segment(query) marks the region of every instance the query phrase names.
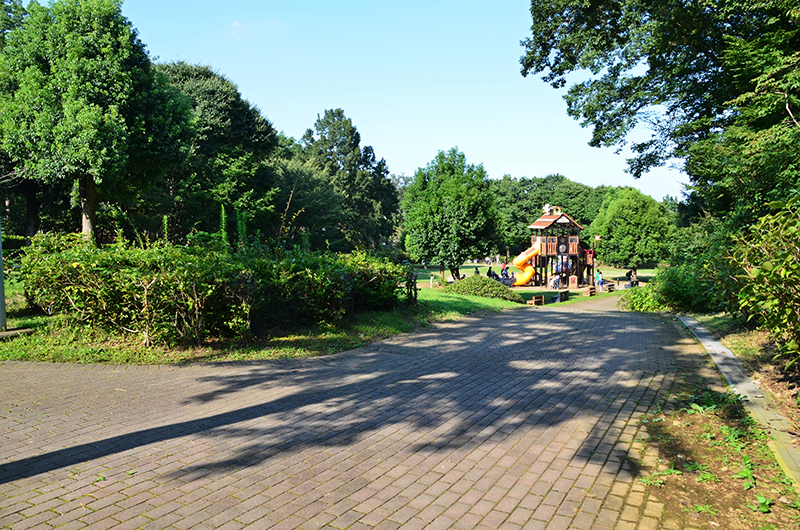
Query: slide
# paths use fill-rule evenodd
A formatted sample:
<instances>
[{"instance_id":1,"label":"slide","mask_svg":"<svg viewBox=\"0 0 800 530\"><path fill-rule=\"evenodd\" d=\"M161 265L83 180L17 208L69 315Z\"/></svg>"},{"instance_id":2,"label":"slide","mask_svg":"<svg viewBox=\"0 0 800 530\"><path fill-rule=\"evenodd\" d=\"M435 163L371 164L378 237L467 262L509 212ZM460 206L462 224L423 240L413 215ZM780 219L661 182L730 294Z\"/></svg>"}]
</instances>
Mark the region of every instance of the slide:
<instances>
[{"instance_id":1,"label":"slide","mask_svg":"<svg viewBox=\"0 0 800 530\"><path fill-rule=\"evenodd\" d=\"M526 250L513 260L513 265L517 268L522 271L522 275L518 277L513 285L516 286L521 286L527 284L535 274L535 268L530 264L530 259L540 254L540 243L536 242L533 246Z\"/></svg>"}]
</instances>

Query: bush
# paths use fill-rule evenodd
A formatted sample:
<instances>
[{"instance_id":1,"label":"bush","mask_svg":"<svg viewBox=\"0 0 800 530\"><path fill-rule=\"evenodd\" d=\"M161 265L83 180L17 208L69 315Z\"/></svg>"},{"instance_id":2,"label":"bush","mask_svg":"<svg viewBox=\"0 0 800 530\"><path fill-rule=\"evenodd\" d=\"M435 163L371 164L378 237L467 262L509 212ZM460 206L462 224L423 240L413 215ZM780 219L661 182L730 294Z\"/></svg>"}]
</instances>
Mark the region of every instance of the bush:
<instances>
[{"instance_id":1,"label":"bush","mask_svg":"<svg viewBox=\"0 0 800 530\"><path fill-rule=\"evenodd\" d=\"M666 310L666 308L660 305L657 300L655 291L650 283L645 285L634 287L624 291L620 300L620 306L631 311L642 312L653 312Z\"/></svg>"},{"instance_id":2,"label":"bush","mask_svg":"<svg viewBox=\"0 0 800 530\"><path fill-rule=\"evenodd\" d=\"M455 293L469 295L500 299L518 303L525 303L521 296L499 282L495 280L482 275L473 275L461 280L460 280L446 286L444 290Z\"/></svg>"},{"instance_id":3,"label":"bush","mask_svg":"<svg viewBox=\"0 0 800 530\"><path fill-rule=\"evenodd\" d=\"M234 252L218 238L203 233L191 238L187 247L160 242L136 248L122 239L102 249L85 243L80 236L45 234L36 237L23 254L21 272L29 304L40 307L49 314L60 312L74 314L87 323L115 331L141 334L143 343L199 343L209 336L244 338L249 335L257 316L260 325L271 325L277 322L335 322L358 310L391 307L398 302L402 284L406 277L406 268L361 252L343 255L297 250L274 257L267 249L250 247Z\"/></svg>"},{"instance_id":4,"label":"bush","mask_svg":"<svg viewBox=\"0 0 800 530\"><path fill-rule=\"evenodd\" d=\"M800 195L786 202L771 203L775 212L760 219L752 228L748 235L739 239L734 259L746 272L740 279L743 285L739 295L740 304L744 313L757 320L761 326L769 332L779 347L782 354L790 358L789 366L800 359L800 262Z\"/></svg>"},{"instance_id":5,"label":"bush","mask_svg":"<svg viewBox=\"0 0 800 530\"><path fill-rule=\"evenodd\" d=\"M695 269L687 265L681 265L674 267L667 267L659 270L653 281L642 287L635 287L626 291L623 295L621 302L624 308L634 311L647 312L668 310L677 311L710 312L719 306L715 303L714 294L710 282L702 280Z\"/></svg>"}]
</instances>

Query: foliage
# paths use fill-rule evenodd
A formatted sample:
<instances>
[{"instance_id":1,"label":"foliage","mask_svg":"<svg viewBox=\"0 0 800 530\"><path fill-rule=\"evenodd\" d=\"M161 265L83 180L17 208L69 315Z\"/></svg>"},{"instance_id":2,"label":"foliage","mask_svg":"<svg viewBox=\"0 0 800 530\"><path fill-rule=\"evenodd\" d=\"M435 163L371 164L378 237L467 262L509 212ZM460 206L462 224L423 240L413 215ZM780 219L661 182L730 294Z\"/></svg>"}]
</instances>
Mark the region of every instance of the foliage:
<instances>
[{"instance_id":1,"label":"foliage","mask_svg":"<svg viewBox=\"0 0 800 530\"><path fill-rule=\"evenodd\" d=\"M696 270L686 265L681 265L660 269L653 280L646 285L632 288L624 291L621 300L621 305L629 310L641 312L670 311L686 311L706 313L716 309L713 287L710 283L699 277Z\"/></svg>"},{"instance_id":2,"label":"foliage","mask_svg":"<svg viewBox=\"0 0 800 530\"><path fill-rule=\"evenodd\" d=\"M393 221L398 207L397 191L389 177L389 171L384 159L378 160L371 146L360 147L360 135L350 119L345 117L343 109L325 110L324 115L315 121L314 130L308 129L301 140L302 150L298 156L332 185L333 191L341 196L341 216L336 226L328 227L340 232L343 239L342 249L349 250L356 248L376 248L387 241L394 231Z\"/></svg>"},{"instance_id":3,"label":"foliage","mask_svg":"<svg viewBox=\"0 0 800 530\"><path fill-rule=\"evenodd\" d=\"M39 235L24 252L21 270L29 302L50 314L60 312L74 315L82 321L114 331L139 334L144 345L155 343L175 344L182 343L200 344L208 336L246 338L254 327L261 328L288 320L322 322L335 322L356 311L375 308L386 309L398 303L407 268L365 254L335 255L299 250L274 258L260 248L247 247L235 252L228 248L220 234L197 233L190 237L186 246L174 245L161 241L140 247L134 246L122 239L104 249L85 244L77 236ZM281 314L274 314L275 307L282 307Z\"/></svg>"},{"instance_id":4,"label":"foliage","mask_svg":"<svg viewBox=\"0 0 800 530\"><path fill-rule=\"evenodd\" d=\"M745 236L738 238L734 260L747 272L741 277L743 287L738 295L742 309L758 321L772 336L779 346L783 354L790 358L790 364L800 359L800 328L796 325L800 318L800 195L785 202L773 202L774 213L762 217Z\"/></svg>"},{"instance_id":5,"label":"foliage","mask_svg":"<svg viewBox=\"0 0 800 530\"><path fill-rule=\"evenodd\" d=\"M634 287L630 289L624 290L619 302L620 306L630 311L643 312L654 312L666 310L666 308L657 301L655 291L651 284L645 284L647 285Z\"/></svg>"},{"instance_id":6,"label":"foliage","mask_svg":"<svg viewBox=\"0 0 800 530\"><path fill-rule=\"evenodd\" d=\"M178 62L156 65L157 70L167 76L171 84L182 92L191 102L196 133L192 141L190 155L184 164L167 173L152 192L141 198L136 210L142 220L137 220L136 225L143 227L147 217L160 218L164 213L169 214L172 231L180 239L192 229L208 231L213 230L221 204L233 211L250 226L266 227L275 223L275 178L268 162L278 143L276 131L256 106L244 99L235 84L209 67ZM159 211L153 216L146 207L148 203L161 205Z\"/></svg>"},{"instance_id":7,"label":"foliage","mask_svg":"<svg viewBox=\"0 0 800 530\"><path fill-rule=\"evenodd\" d=\"M442 269L448 267L454 278L460 278L459 267L468 259L487 254L496 244L496 218L493 196L489 188L488 178L482 165L467 164L465 155L453 148L446 153L441 151L427 166L416 171L412 182L406 190L402 204L406 233L405 247L411 258L441 264Z\"/></svg>"},{"instance_id":8,"label":"foliage","mask_svg":"<svg viewBox=\"0 0 800 530\"><path fill-rule=\"evenodd\" d=\"M188 104L152 69L146 50L129 21L122 16L120 2L116 0L57 0L47 8L32 1L22 26L9 32L0 59L0 132L3 148L10 157L14 168L28 178L48 182L65 180L78 183L84 234L91 234L95 228L98 203L105 195L111 196L122 187L144 182L160 175L169 167L184 158L190 132Z\"/></svg>"},{"instance_id":9,"label":"foliage","mask_svg":"<svg viewBox=\"0 0 800 530\"><path fill-rule=\"evenodd\" d=\"M625 267L637 267L644 263L657 263L665 257L665 251L671 230L672 216L662 204L632 188L621 188L612 191L607 194L597 216L589 228L589 236L602 236L597 246L597 257L605 263Z\"/></svg>"},{"instance_id":10,"label":"foliage","mask_svg":"<svg viewBox=\"0 0 800 530\"><path fill-rule=\"evenodd\" d=\"M795 157L798 146L799 72L800 13L793 2L782 0L713 0L706 2L635 0L535 0L531 2L532 36L523 42L527 54L521 59L523 75L544 73L543 79L558 89L566 85L569 75L581 71L585 79L572 85L565 96L568 114L593 129L590 145L624 147L636 128L645 125L651 132L650 138L633 143L629 169L634 177L673 158L682 159L693 184L689 210L731 217L748 225L764 212L768 201L784 199L799 181Z\"/></svg>"},{"instance_id":11,"label":"foliage","mask_svg":"<svg viewBox=\"0 0 800 530\"><path fill-rule=\"evenodd\" d=\"M445 287L446 291L455 293L499 299L517 303L524 303L522 297L501 283L483 275L471 275L460 281L451 283Z\"/></svg>"},{"instance_id":12,"label":"foliage","mask_svg":"<svg viewBox=\"0 0 800 530\"><path fill-rule=\"evenodd\" d=\"M505 174L502 179L495 179L488 182L495 197L495 203L498 214L498 231L501 244L509 254L514 255L528 247L530 239L530 232L527 227L539 217L545 204L561 206L565 212L577 222L586 228L595 219L605 196L611 188L603 186L595 188L573 182L561 175L551 175L541 178L530 178L524 177L517 179Z\"/></svg>"},{"instance_id":13,"label":"foliage","mask_svg":"<svg viewBox=\"0 0 800 530\"><path fill-rule=\"evenodd\" d=\"M739 313L738 293L741 287L738 277L743 273L742 269L729 258L735 246L735 234L742 229L736 226L730 221L706 214L690 225L676 229L668 240L668 260L671 265L684 267L687 271L710 290L703 296L709 296L709 310L715 306L734 313ZM670 281L666 277L664 281Z\"/></svg>"}]
</instances>

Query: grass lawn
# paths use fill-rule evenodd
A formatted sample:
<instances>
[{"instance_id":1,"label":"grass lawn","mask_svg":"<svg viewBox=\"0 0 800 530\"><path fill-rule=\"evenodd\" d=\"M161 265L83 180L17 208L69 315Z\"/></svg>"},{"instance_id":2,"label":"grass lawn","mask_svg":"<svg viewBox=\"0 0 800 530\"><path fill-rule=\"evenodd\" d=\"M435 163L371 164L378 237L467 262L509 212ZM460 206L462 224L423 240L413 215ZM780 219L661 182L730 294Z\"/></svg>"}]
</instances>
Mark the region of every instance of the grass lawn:
<instances>
[{"instance_id":1,"label":"grass lawn","mask_svg":"<svg viewBox=\"0 0 800 530\"><path fill-rule=\"evenodd\" d=\"M424 289L419 291L419 305L415 307L401 306L392 311L360 313L353 318L334 325L315 325L302 328L270 330L269 335L243 343L233 343L225 341L210 341L200 347L182 348L170 348L158 346L145 347L138 343L135 335L116 335L91 327L64 315L47 316L28 308L24 300L22 285L6 283L8 329L31 328L37 330L34 334L0 341L0 360L12 360L100 364L161 364L308 357L330 354L362 346L394 335L419 329L439 320L455 319L465 315L500 311L520 304L493 299L448 293L440 289Z\"/></svg>"}]
</instances>

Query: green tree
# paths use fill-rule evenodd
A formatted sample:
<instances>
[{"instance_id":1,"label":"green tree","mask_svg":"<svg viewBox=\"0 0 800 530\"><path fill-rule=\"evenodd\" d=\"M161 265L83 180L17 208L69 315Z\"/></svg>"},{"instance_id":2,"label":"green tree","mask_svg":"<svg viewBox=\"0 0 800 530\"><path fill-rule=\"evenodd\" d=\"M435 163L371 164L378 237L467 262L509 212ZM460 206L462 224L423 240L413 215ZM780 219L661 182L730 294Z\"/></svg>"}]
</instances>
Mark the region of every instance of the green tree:
<instances>
[{"instance_id":1,"label":"green tree","mask_svg":"<svg viewBox=\"0 0 800 530\"><path fill-rule=\"evenodd\" d=\"M188 109L167 82L153 71L147 52L129 21L121 15L119 0L57 0L48 8L31 1L22 26L9 32L0 59L0 130L3 148L9 155L14 166L28 178L48 182L66 180L75 182L79 197L83 234L90 236L95 232L98 203L104 194L112 195L123 184L130 186L150 180L184 158L190 129Z\"/></svg>"},{"instance_id":2,"label":"green tree","mask_svg":"<svg viewBox=\"0 0 800 530\"><path fill-rule=\"evenodd\" d=\"M270 160L278 145L278 137L271 123L263 116L258 108L243 98L235 84L209 67L178 62L155 66L191 101L196 134L192 141L190 154L185 163L167 174L160 188L165 206L169 206L173 224L182 235L193 229L213 231L217 225L221 205L234 211L251 225L265 230L275 223L276 177L271 167Z\"/></svg>"},{"instance_id":3,"label":"green tree","mask_svg":"<svg viewBox=\"0 0 800 530\"><path fill-rule=\"evenodd\" d=\"M664 259L672 226L672 215L662 204L632 188L620 188L607 195L598 215L589 228L589 236L601 236L597 251L599 260L609 264L626 267L637 267L642 264L658 262Z\"/></svg>"},{"instance_id":4,"label":"green tree","mask_svg":"<svg viewBox=\"0 0 800 530\"><path fill-rule=\"evenodd\" d=\"M713 142L698 149L697 144L726 130L741 114L729 104L754 91L758 80L771 69L789 66L777 59L795 60L798 47L798 11L795 3L787 0L712 0L708 2L665 0L533 0L531 6L533 21L532 36L523 42L527 52L521 61L523 75L544 73L543 79L557 87L565 87L569 73L584 72L589 78L570 87L565 97L569 115L594 128L590 145L622 147L638 125L648 125L652 132L650 139L632 144L635 157L628 161L634 178L674 157L689 160L685 167L705 199L716 198L718 182L714 172L727 164L726 155L735 151L722 152ZM785 102L785 98L772 98L773 108ZM762 198L746 195L744 199L755 203ZM729 208L724 202L718 208Z\"/></svg>"},{"instance_id":5,"label":"green tree","mask_svg":"<svg viewBox=\"0 0 800 530\"><path fill-rule=\"evenodd\" d=\"M26 12L20 0L3 0L0 3L0 49L5 46L5 39L8 32L21 26Z\"/></svg>"},{"instance_id":6,"label":"green tree","mask_svg":"<svg viewBox=\"0 0 800 530\"><path fill-rule=\"evenodd\" d=\"M494 198L489 186L487 175L482 165L468 164L464 154L453 148L447 152L440 152L427 166L416 171L412 182L405 191L402 207L407 235L406 240L406 249L413 259L439 263L442 270L447 267L455 279L460 278L460 266L468 259L487 254L496 244L496 231L497 217L494 207Z\"/></svg>"},{"instance_id":7,"label":"green tree","mask_svg":"<svg viewBox=\"0 0 800 530\"><path fill-rule=\"evenodd\" d=\"M358 247L373 248L387 241L394 231L393 223L398 207L397 191L389 177L389 172L384 159L377 159L371 146L361 147L360 135L350 119L345 116L342 109L325 110L324 115L316 120L314 130L308 129L301 140L304 158L332 184L334 191L343 197L342 209L343 215L338 228L343 235L346 250Z\"/></svg>"}]
</instances>

